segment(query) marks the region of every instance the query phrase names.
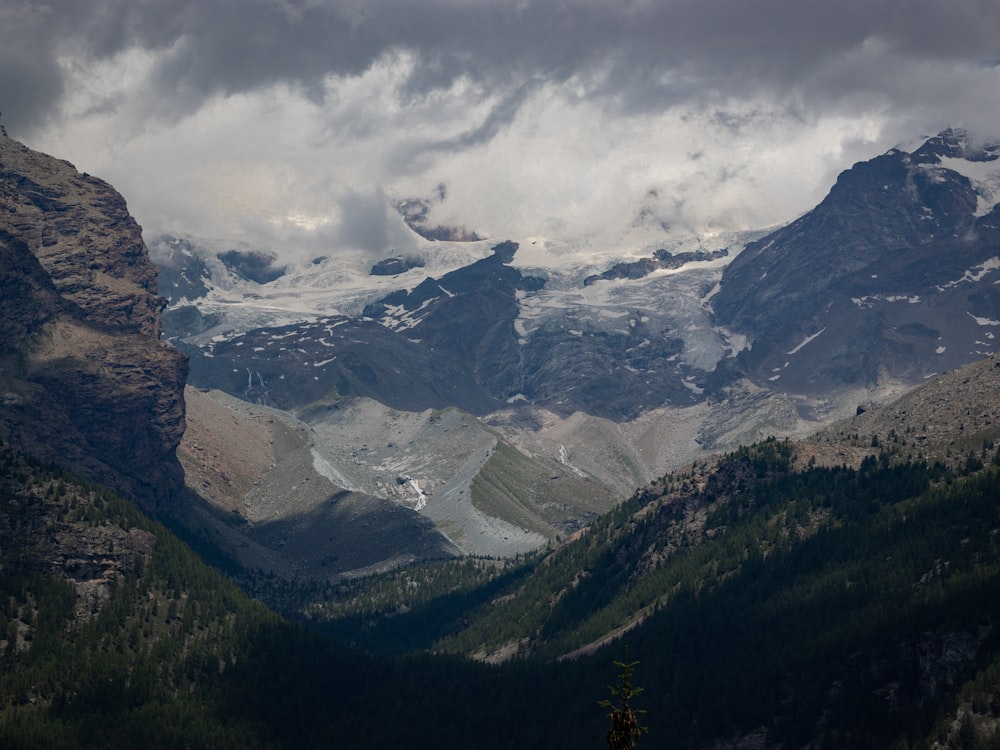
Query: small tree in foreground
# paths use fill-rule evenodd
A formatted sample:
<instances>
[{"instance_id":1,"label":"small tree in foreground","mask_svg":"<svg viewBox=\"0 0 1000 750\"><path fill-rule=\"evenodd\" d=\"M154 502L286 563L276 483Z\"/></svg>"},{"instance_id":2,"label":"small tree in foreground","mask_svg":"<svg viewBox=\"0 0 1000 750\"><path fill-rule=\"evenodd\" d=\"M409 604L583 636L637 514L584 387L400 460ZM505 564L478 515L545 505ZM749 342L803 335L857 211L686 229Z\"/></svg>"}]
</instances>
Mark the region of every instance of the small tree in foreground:
<instances>
[{"instance_id":1,"label":"small tree in foreground","mask_svg":"<svg viewBox=\"0 0 1000 750\"><path fill-rule=\"evenodd\" d=\"M628 647L625 648L625 661L613 663L621 669L618 686L609 686L612 698L600 701L600 705L608 710L612 726L607 736L609 750L634 750L636 743L642 734L648 731L648 727L639 725L638 716L646 711L631 707L631 700L644 689L632 685L631 679L638 661L629 661Z\"/></svg>"}]
</instances>

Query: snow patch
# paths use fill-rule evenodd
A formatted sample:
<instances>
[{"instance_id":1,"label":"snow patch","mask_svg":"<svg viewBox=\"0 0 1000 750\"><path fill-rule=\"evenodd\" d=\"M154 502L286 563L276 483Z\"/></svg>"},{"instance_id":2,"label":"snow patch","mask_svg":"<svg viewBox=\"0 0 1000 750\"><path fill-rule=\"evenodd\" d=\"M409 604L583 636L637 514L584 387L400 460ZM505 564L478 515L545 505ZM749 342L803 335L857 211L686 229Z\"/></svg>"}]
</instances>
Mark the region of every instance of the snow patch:
<instances>
[{"instance_id":1,"label":"snow patch","mask_svg":"<svg viewBox=\"0 0 1000 750\"><path fill-rule=\"evenodd\" d=\"M414 490L416 497L414 501L413 510L418 512L424 509L427 505L427 496L420 487L418 481L410 477L404 477L410 488Z\"/></svg>"},{"instance_id":2,"label":"snow patch","mask_svg":"<svg viewBox=\"0 0 1000 750\"><path fill-rule=\"evenodd\" d=\"M994 256L981 264L965 271L962 277L938 287L939 291L956 286L962 283L973 283L981 281L986 275L994 271L1000 270L1000 257Z\"/></svg>"},{"instance_id":3,"label":"snow patch","mask_svg":"<svg viewBox=\"0 0 1000 750\"><path fill-rule=\"evenodd\" d=\"M869 295L862 297L852 297L851 300L854 305L861 308L870 308L877 302L904 302L908 304L921 304L922 298L918 295Z\"/></svg>"},{"instance_id":4,"label":"snow patch","mask_svg":"<svg viewBox=\"0 0 1000 750\"><path fill-rule=\"evenodd\" d=\"M1000 160L980 161L971 161L966 159L953 157L940 157L940 166L958 173L969 179L977 193L978 199L977 209L973 215L977 216L983 216L989 213L1000 201Z\"/></svg>"},{"instance_id":5,"label":"snow patch","mask_svg":"<svg viewBox=\"0 0 1000 750\"><path fill-rule=\"evenodd\" d=\"M791 355L796 354L804 347L814 340L826 330L826 326L819 331L812 335L807 337L795 347L791 350L785 353Z\"/></svg>"},{"instance_id":6,"label":"snow patch","mask_svg":"<svg viewBox=\"0 0 1000 750\"><path fill-rule=\"evenodd\" d=\"M980 326L1000 326L1000 321L988 318L980 317L974 315L970 312L966 313Z\"/></svg>"},{"instance_id":7,"label":"snow patch","mask_svg":"<svg viewBox=\"0 0 1000 750\"><path fill-rule=\"evenodd\" d=\"M700 395L704 393L704 389L696 385L693 381L693 377L690 377L682 380L682 384L690 391L696 395Z\"/></svg>"},{"instance_id":8,"label":"snow patch","mask_svg":"<svg viewBox=\"0 0 1000 750\"><path fill-rule=\"evenodd\" d=\"M576 475L582 478L586 478L587 474L570 463L567 458L567 451L565 445L560 444L558 454L558 459L559 463L566 467Z\"/></svg>"},{"instance_id":9,"label":"snow patch","mask_svg":"<svg viewBox=\"0 0 1000 750\"><path fill-rule=\"evenodd\" d=\"M736 357L740 352L752 349L752 343L748 335L735 333L721 328L719 329L724 341L727 342L730 348L730 357Z\"/></svg>"}]
</instances>

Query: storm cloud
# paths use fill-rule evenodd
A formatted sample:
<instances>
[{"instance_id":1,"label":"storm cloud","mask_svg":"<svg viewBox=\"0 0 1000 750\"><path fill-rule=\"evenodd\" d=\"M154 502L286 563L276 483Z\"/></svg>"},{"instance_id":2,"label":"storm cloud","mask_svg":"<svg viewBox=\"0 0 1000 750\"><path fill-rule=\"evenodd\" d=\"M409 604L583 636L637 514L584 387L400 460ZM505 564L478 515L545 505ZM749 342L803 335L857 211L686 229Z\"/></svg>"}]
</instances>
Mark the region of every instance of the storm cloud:
<instances>
[{"instance_id":1,"label":"storm cloud","mask_svg":"<svg viewBox=\"0 0 1000 750\"><path fill-rule=\"evenodd\" d=\"M817 202L838 171L897 143L956 124L987 137L1000 134L1000 5L979 0L806 0L631 0L479 0L146 0L13 0L0 7L0 120L11 135L103 176L122 190L146 231L190 232L262 242L301 242L311 231L325 242L362 242L353 232L360 201L364 244L397 242L394 234L379 229L382 214L372 201L431 195L440 183L448 186L447 215L438 216L491 235L580 231L633 221L640 206L663 224L701 232L784 221Z\"/></svg>"}]
</instances>

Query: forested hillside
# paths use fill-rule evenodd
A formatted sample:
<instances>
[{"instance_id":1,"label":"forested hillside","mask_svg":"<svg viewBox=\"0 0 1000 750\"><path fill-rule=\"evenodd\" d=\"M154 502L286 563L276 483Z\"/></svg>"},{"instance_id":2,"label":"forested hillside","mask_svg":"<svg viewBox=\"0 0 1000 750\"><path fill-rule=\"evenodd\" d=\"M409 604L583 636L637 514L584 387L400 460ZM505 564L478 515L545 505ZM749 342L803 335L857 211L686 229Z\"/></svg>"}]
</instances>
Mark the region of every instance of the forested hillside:
<instances>
[{"instance_id":1,"label":"forested hillside","mask_svg":"<svg viewBox=\"0 0 1000 750\"><path fill-rule=\"evenodd\" d=\"M958 389L952 399L978 414L960 427L929 423L917 451L906 428L877 439L848 425L808 443L771 439L663 477L563 544L509 563L477 558L412 566L381 577L297 586L256 575L241 582L308 629L281 619L207 566L165 529L110 493L4 448L0 457L0 589L0 744L13 747L391 747L562 748L601 747L608 722L600 706L626 646L638 665L633 677L650 747L998 748L1000 743L1000 455L993 418ZM976 384L975 372L954 382ZM906 414L923 420L910 400Z\"/></svg>"},{"instance_id":2,"label":"forested hillside","mask_svg":"<svg viewBox=\"0 0 1000 750\"><path fill-rule=\"evenodd\" d=\"M604 675L583 696L545 669L532 666L501 670L448 657L371 658L280 619L203 563L171 533L110 492L28 459L5 445L0 452L0 664L0 746L13 748L202 747L228 748L393 747L574 747L602 734L603 718L595 702L606 693ZM516 716L530 705L536 713Z\"/></svg>"},{"instance_id":3,"label":"forested hillside","mask_svg":"<svg viewBox=\"0 0 1000 750\"><path fill-rule=\"evenodd\" d=\"M995 730L1000 698L1000 460L994 443L948 463L904 459L890 449L864 459L859 467L797 465L794 444L773 440L732 453L715 464L665 478L593 525L574 542L496 574L478 589L468 582L475 568L469 563L437 566L434 581L448 580L443 570L452 570L452 593L441 596L421 595L434 587L418 568L341 591L340 611L359 613L331 618L326 629L372 648L418 648L522 664L574 664L591 681L627 642L641 663L639 678L653 736L672 746L706 747L719 738L753 737L758 746L890 747L928 747L937 736L957 741L959 728L986 748L1000 743ZM324 609L310 609L314 618L338 608L329 601ZM380 613L378 602L393 603Z\"/></svg>"}]
</instances>

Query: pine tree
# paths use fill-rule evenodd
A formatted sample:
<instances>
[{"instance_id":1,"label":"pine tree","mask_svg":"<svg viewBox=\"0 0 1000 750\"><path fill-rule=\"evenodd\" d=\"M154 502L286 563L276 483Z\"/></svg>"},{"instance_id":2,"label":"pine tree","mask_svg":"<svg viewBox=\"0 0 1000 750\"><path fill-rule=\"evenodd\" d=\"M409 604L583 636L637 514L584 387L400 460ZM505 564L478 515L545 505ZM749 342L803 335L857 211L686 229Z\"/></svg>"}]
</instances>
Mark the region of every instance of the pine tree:
<instances>
[{"instance_id":1,"label":"pine tree","mask_svg":"<svg viewBox=\"0 0 1000 750\"><path fill-rule=\"evenodd\" d=\"M612 726L607 736L609 750L634 750L636 743L642 734L648 731L648 728L639 724L638 715L646 711L631 707L631 700L644 690L643 688L632 686L631 678L639 661L629 661L628 647L626 645L624 661L613 663L621 669L618 686L609 686L612 698L600 701L600 705L608 710Z\"/></svg>"}]
</instances>

